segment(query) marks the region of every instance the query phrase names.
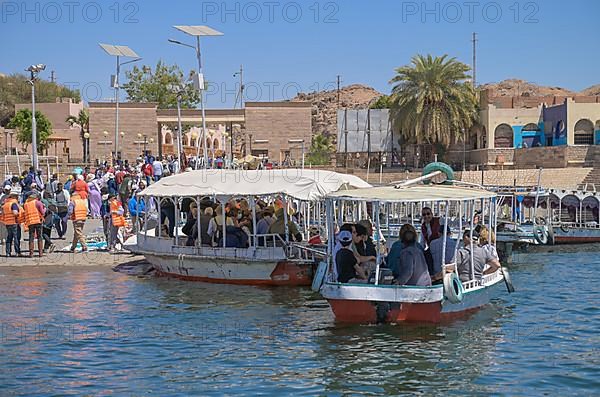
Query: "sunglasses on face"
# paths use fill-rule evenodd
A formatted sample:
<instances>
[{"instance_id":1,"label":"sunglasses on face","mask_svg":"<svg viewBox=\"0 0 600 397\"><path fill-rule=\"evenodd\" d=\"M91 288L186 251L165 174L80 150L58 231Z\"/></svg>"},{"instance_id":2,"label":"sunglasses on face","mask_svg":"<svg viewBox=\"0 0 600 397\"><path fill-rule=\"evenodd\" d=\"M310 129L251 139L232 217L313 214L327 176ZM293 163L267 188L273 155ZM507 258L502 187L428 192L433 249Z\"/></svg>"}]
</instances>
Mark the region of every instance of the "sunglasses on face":
<instances>
[{"instance_id":1,"label":"sunglasses on face","mask_svg":"<svg viewBox=\"0 0 600 397\"><path fill-rule=\"evenodd\" d=\"M423 213L422 216L432 216L432 213Z\"/></svg>"}]
</instances>

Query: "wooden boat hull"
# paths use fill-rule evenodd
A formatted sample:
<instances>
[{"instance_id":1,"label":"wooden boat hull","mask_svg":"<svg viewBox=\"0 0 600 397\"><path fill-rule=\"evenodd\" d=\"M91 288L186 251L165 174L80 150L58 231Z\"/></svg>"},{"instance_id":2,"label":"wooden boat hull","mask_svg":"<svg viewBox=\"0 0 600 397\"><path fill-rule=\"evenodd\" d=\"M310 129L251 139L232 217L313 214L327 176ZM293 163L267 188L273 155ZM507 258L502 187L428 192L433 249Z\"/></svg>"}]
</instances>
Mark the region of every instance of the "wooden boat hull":
<instances>
[{"instance_id":1,"label":"wooden boat hull","mask_svg":"<svg viewBox=\"0 0 600 397\"><path fill-rule=\"evenodd\" d=\"M596 243L600 242L600 229L592 228L565 228L556 226L554 229L554 238L556 244L571 244L592 243Z\"/></svg>"},{"instance_id":2,"label":"wooden boat hull","mask_svg":"<svg viewBox=\"0 0 600 397\"><path fill-rule=\"evenodd\" d=\"M146 258L155 268L158 275L177 278L182 280L244 285L296 286L311 286L314 264L306 262L285 260L275 261L252 261L186 256L179 256L152 254L145 253Z\"/></svg>"},{"instance_id":3,"label":"wooden boat hull","mask_svg":"<svg viewBox=\"0 0 600 397\"><path fill-rule=\"evenodd\" d=\"M412 287L415 291L414 295L410 290L408 295L404 296L402 291L394 294L391 290L381 292L376 289L394 289L399 290L406 287L365 285L361 288L366 288L370 290L360 291L361 286L356 286L356 291L340 291L346 285L335 283L326 283L321 292L328 301L335 317L336 321L348 323L400 323L405 322L428 323L438 323L448 321L466 316L489 303L492 290L502 283L502 276L497 276L490 285L483 287L477 287L465 292L462 301L458 303L452 303L443 297L443 287ZM431 289L432 293L425 295L418 290ZM369 298L360 300L360 296Z\"/></svg>"}]
</instances>

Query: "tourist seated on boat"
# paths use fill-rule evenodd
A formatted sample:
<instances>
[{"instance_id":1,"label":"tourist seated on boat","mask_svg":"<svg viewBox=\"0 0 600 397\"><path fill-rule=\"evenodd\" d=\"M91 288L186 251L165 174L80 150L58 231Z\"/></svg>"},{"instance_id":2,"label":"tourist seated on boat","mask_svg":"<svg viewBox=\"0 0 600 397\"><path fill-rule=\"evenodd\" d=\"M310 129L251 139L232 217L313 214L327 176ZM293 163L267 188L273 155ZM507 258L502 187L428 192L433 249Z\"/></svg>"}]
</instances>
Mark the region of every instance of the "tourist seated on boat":
<instances>
[{"instance_id":1,"label":"tourist seated on boat","mask_svg":"<svg viewBox=\"0 0 600 397\"><path fill-rule=\"evenodd\" d=\"M268 234L279 234L285 241L285 223L284 208L282 207L276 208L275 214L276 220L270 225L269 229ZM288 213L288 220L287 227L290 241L302 242L303 238L297 226L291 219L291 214Z\"/></svg>"},{"instance_id":2,"label":"tourist seated on boat","mask_svg":"<svg viewBox=\"0 0 600 397\"><path fill-rule=\"evenodd\" d=\"M428 247L429 243L433 240L439 237L440 231L440 217L434 217L432 209L429 207L423 207L421 214L422 218L421 219L422 222L421 227L421 245L424 247Z\"/></svg>"},{"instance_id":3,"label":"tourist seated on boat","mask_svg":"<svg viewBox=\"0 0 600 397\"><path fill-rule=\"evenodd\" d=\"M351 247L353 240L352 234L347 230L342 230L338 235L338 240L340 247L335 256L335 263L337 270L337 279L339 283L358 282L366 282L367 278L367 274L363 268L360 265Z\"/></svg>"},{"instance_id":4,"label":"tourist seated on boat","mask_svg":"<svg viewBox=\"0 0 600 397\"><path fill-rule=\"evenodd\" d=\"M392 272L395 278L395 284L400 285L427 286L431 286L431 280L423 251L417 242L417 234L415 228L409 224L405 224L401 229L400 238L404 247L400 253L396 271L396 274L392 268Z\"/></svg>"},{"instance_id":5,"label":"tourist seated on boat","mask_svg":"<svg viewBox=\"0 0 600 397\"><path fill-rule=\"evenodd\" d=\"M444 225L441 225L441 229L440 236L431 242L429 248L431 255L432 262L429 271L433 284L443 283L443 270L442 268L443 264L452 264L455 253L457 241L451 238L451 231L449 226L446 231L447 234L445 241L446 250L444 259L442 259L444 243L443 233L444 229Z\"/></svg>"},{"instance_id":6,"label":"tourist seated on boat","mask_svg":"<svg viewBox=\"0 0 600 397\"><path fill-rule=\"evenodd\" d=\"M362 267L366 270L368 275L376 266L376 255L367 255L366 248L366 242L368 235L367 228L360 224L353 224L353 250Z\"/></svg>"},{"instance_id":7,"label":"tourist seated on boat","mask_svg":"<svg viewBox=\"0 0 600 397\"><path fill-rule=\"evenodd\" d=\"M224 221L226 224L226 226L234 226L233 220L227 216L225 221L223 215L222 206L218 205L215 210L215 217L211 218L208 228L207 233L210 237L212 246L218 245L218 241L220 241L222 235L223 225Z\"/></svg>"},{"instance_id":8,"label":"tourist seated on boat","mask_svg":"<svg viewBox=\"0 0 600 397\"><path fill-rule=\"evenodd\" d=\"M309 230L309 237L308 244L314 246L316 246L323 245L323 241L320 234L320 230L319 227L313 226L311 226Z\"/></svg>"},{"instance_id":9,"label":"tourist seated on boat","mask_svg":"<svg viewBox=\"0 0 600 397\"><path fill-rule=\"evenodd\" d=\"M400 229L399 236L398 240L393 243L389 251L385 261L386 267L393 271L394 276L397 276L399 272L398 268L400 255L405 246L402 240L402 234L412 225L406 224ZM423 245L417 242L416 244L418 248L422 251L424 251Z\"/></svg>"},{"instance_id":10,"label":"tourist seated on boat","mask_svg":"<svg viewBox=\"0 0 600 397\"><path fill-rule=\"evenodd\" d=\"M458 250L456 257L456 263L460 280L464 282L471 280L471 256L473 259L474 280L481 280L484 275L493 273L500 268L500 264L497 258L493 257L489 252L478 245L479 236L473 231L473 240L471 240L471 234L470 230L466 230L463 234L463 247ZM490 268L485 269L486 263Z\"/></svg>"},{"instance_id":11,"label":"tourist seated on boat","mask_svg":"<svg viewBox=\"0 0 600 397\"><path fill-rule=\"evenodd\" d=\"M242 228L235 226L226 226L225 247L230 248L248 248L249 244L248 245L249 240L248 235ZM217 243L217 247L223 247L223 242L222 237Z\"/></svg>"},{"instance_id":12,"label":"tourist seated on boat","mask_svg":"<svg viewBox=\"0 0 600 397\"><path fill-rule=\"evenodd\" d=\"M182 233L188 236L185 246L195 246L194 231L196 231L196 237L197 235L197 214L198 210L195 202L190 203L190 209L187 214L186 221L182 229Z\"/></svg>"},{"instance_id":13,"label":"tourist seated on boat","mask_svg":"<svg viewBox=\"0 0 600 397\"><path fill-rule=\"evenodd\" d=\"M167 199L161 202L161 219L163 226L168 222L167 228L169 237L174 237L175 219L175 208L174 204L171 200Z\"/></svg>"},{"instance_id":14,"label":"tourist seated on boat","mask_svg":"<svg viewBox=\"0 0 600 397\"><path fill-rule=\"evenodd\" d=\"M338 279L338 266L336 260L337 254L342 247L340 240L340 236L342 232L346 232L350 233L351 240L354 232L355 234L354 225L349 223L345 223L340 227L338 232L335 238L335 243L332 255L334 262L333 271L334 279ZM358 263L358 258L356 258L356 259Z\"/></svg>"},{"instance_id":15,"label":"tourist seated on boat","mask_svg":"<svg viewBox=\"0 0 600 397\"><path fill-rule=\"evenodd\" d=\"M486 226L482 226L479 237L479 244L484 250L488 251L491 256L499 260L499 257L495 245L496 241L494 232L489 230Z\"/></svg>"},{"instance_id":16,"label":"tourist seated on boat","mask_svg":"<svg viewBox=\"0 0 600 397\"><path fill-rule=\"evenodd\" d=\"M370 256L377 257L377 252L375 244L373 240L373 230L372 223L368 220L365 219L360 221L357 223L365 228L367 233L364 241L365 249L365 255Z\"/></svg>"},{"instance_id":17,"label":"tourist seated on boat","mask_svg":"<svg viewBox=\"0 0 600 397\"><path fill-rule=\"evenodd\" d=\"M211 244L211 237L208 233L208 229L210 222L213 218L213 207L206 207L203 213L200 217L200 222L201 244L209 247ZM198 230L196 227L193 233L194 233L194 239L197 240L197 236Z\"/></svg>"},{"instance_id":18,"label":"tourist seated on boat","mask_svg":"<svg viewBox=\"0 0 600 397\"><path fill-rule=\"evenodd\" d=\"M270 226L274 221L273 215L274 211L273 207L266 207L259 216L263 216L257 221L257 229L256 234L260 236L268 234ZM258 246L265 246L266 244L265 237L258 237Z\"/></svg>"}]
</instances>

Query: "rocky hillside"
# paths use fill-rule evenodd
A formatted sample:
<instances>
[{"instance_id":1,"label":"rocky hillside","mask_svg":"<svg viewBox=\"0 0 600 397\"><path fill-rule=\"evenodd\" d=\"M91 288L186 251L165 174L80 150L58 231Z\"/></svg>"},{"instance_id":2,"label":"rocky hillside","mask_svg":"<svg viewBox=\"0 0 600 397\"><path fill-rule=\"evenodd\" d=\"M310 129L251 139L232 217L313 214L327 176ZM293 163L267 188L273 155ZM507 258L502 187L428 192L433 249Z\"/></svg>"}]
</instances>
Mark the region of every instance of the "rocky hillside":
<instances>
[{"instance_id":1,"label":"rocky hillside","mask_svg":"<svg viewBox=\"0 0 600 397\"><path fill-rule=\"evenodd\" d=\"M524 80L516 79L509 79L496 83L490 83L480 86L481 89L487 89L491 91L491 96L528 96L532 97L539 96L560 96L575 95L577 93L565 88L557 87L541 86Z\"/></svg>"},{"instance_id":2,"label":"rocky hillside","mask_svg":"<svg viewBox=\"0 0 600 397\"><path fill-rule=\"evenodd\" d=\"M307 93L300 93L291 101L307 101L311 102L313 106L312 113L312 120L313 134L325 133L335 138L337 133L337 123L338 93L336 89L330 91L326 91ZM340 88L340 99L339 108L358 109L367 107L383 94L369 86L357 84Z\"/></svg>"},{"instance_id":3,"label":"rocky hillside","mask_svg":"<svg viewBox=\"0 0 600 397\"><path fill-rule=\"evenodd\" d=\"M589 87L581 92L583 95L596 96L600 96L600 84Z\"/></svg>"}]
</instances>

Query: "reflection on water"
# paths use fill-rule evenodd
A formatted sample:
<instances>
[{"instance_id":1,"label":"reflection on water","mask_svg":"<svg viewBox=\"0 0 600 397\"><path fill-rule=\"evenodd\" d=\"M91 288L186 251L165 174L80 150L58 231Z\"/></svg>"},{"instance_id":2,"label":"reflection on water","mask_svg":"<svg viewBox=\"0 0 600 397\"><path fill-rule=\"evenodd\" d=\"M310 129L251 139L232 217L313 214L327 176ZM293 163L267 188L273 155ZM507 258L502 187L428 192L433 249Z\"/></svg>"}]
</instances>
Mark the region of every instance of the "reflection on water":
<instances>
[{"instance_id":1,"label":"reflection on water","mask_svg":"<svg viewBox=\"0 0 600 397\"><path fill-rule=\"evenodd\" d=\"M450 391L467 394L522 394L543 393L590 394L599 388L600 313L598 307L597 260L593 254L576 257L565 255L538 255L529 263L513 267L512 274L518 292L510 297L500 291L493 303L467 319L443 325L337 325L326 302L306 288L258 288L183 282L175 280L131 277L102 268L83 269L45 268L0 269L0 395L101 395L124 394L176 395L271 394L338 395L348 393L379 395L408 393L445 394ZM569 288L557 286L557 275L572 273L575 265L579 276L571 279Z\"/></svg>"}]
</instances>

